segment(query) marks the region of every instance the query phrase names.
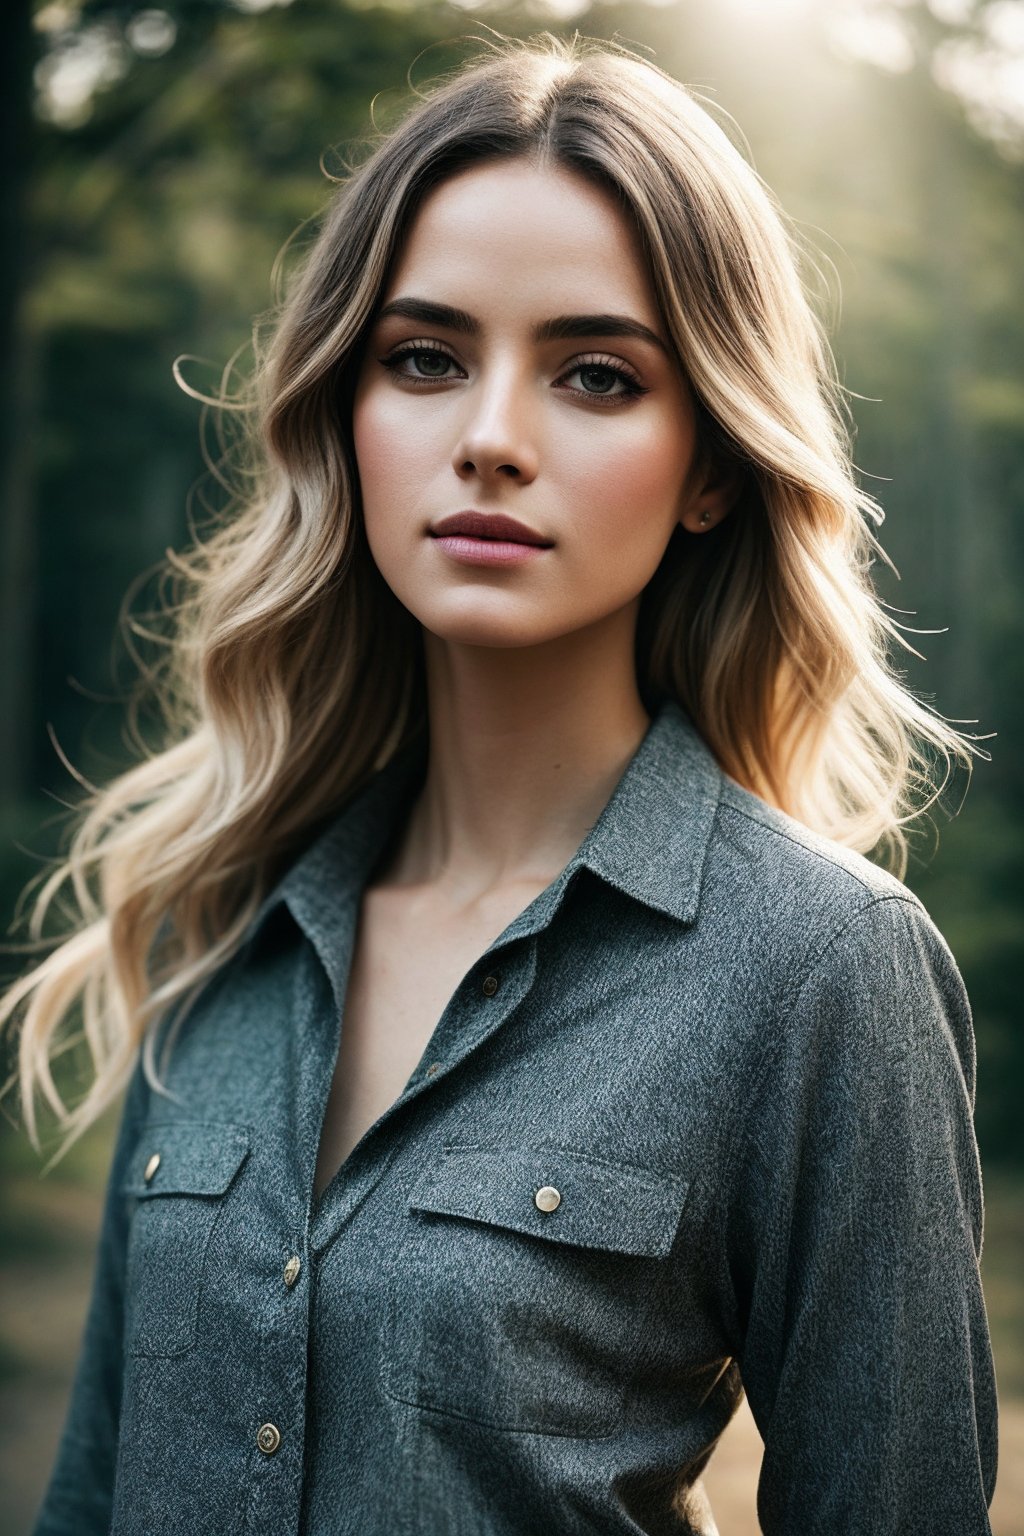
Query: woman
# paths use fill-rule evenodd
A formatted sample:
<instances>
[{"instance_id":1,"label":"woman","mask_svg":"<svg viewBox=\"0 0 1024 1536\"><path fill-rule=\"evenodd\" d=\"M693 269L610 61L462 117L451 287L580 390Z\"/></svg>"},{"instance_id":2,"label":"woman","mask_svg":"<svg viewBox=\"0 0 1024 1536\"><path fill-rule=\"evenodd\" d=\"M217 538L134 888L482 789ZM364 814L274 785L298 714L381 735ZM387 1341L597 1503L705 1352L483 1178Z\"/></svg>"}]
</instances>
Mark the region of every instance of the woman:
<instances>
[{"instance_id":1,"label":"woman","mask_svg":"<svg viewBox=\"0 0 1024 1536\"><path fill-rule=\"evenodd\" d=\"M47 1063L60 1021L80 998L96 1081L67 1124L74 1135L131 1079L110 1181L92 1308L62 1444L37 1533L336 1533L713 1532L700 1474L745 1389L766 1446L758 1505L764 1532L984 1533L994 1478L995 1391L978 1267L982 1222L970 1012L954 961L916 898L863 854L886 853L897 872L930 762L970 747L901 688L885 656L894 634L869 585L871 504L854 488L826 347L803 295L791 243L767 193L720 129L685 90L622 48L549 39L495 46L424 98L341 188L283 311L256 383L259 492L181 566L189 582L167 694L180 725L172 745L99 793L39 908L71 877L83 926L10 993L29 1132L35 1092L60 1107Z\"/></svg>"}]
</instances>

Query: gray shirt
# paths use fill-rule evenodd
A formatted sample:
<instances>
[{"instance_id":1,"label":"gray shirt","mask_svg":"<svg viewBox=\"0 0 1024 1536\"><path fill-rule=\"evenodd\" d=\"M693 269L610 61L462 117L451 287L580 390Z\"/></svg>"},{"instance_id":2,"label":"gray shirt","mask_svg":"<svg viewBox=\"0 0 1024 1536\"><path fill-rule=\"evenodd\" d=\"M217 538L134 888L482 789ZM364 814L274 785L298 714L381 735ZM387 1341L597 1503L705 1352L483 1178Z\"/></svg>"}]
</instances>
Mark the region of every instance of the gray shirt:
<instances>
[{"instance_id":1,"label":"gray shirt","mask_svg":"<svg viewBox=\"0 0 1024 1536\"><path fill-rule=\"evenodd\" d=\"M90 1310L69 1415L36 1536L529 1536L533 1533L714 1533L700 1476L744 1389L765 1444L757 1507L767 1536L983 1536L996 1472L996 1393L979 1269L983 1205L973 1120L975 1057L969 1005L953 958L919 902L898 881L763 804L724 776L682 710L665 702L595 825L558 877L510 924L458 984L401 1096L364 1135L318 1201L311 1193L319 1134L336 1055L361 893L424 775L423 749L410 747L357 793L268 895L244 947L207 987L176 1040L162 1097L135 1071L115 1150Z\"/></svg>"}]
</instances>

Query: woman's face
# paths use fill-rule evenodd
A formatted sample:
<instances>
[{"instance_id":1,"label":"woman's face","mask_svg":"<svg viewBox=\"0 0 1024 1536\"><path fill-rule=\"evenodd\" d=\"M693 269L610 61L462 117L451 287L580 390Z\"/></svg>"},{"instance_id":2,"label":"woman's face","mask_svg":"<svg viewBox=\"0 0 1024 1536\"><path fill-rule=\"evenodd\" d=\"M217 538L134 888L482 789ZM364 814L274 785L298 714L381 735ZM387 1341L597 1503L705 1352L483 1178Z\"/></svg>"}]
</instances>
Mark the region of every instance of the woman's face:
<instances>
[{"instance_id":1,"label":"woman's face","mask_svg":"<svg viewBox=\"0 0 1024 1536\"><path fill-rule=\"evenodd\" d=\"M369 548L388 586L426 629L447 641L505 647L534 645L592 626L636 601L657 567L678 520L696 532L720 514L714 494L689 486L695 451L695 418L689 391L673 359L635 235L610 195L573 173L514 160L489 162L462 172L432 191L420 208L375 318L354 398L354 441ZM452 533L439 526L461 514L475 514ZM516 519L523 531L499 528L498 516Z\"/></svg>"}]
</instances>

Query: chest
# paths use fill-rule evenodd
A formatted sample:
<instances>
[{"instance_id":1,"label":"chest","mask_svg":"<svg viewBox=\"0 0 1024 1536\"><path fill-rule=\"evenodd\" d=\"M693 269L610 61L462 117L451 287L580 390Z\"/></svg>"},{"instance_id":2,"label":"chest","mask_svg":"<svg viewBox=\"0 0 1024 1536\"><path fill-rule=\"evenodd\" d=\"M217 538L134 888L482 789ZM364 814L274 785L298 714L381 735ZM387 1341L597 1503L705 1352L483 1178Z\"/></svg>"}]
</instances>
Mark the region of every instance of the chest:
<instances>
[{"instance_id":1,"label":"chest","mask_svg":"<svg viewBox=\"0 0 1024 1536\"><path fill-rule=\"evenodd\" d=\"M322 1126L314 1188L317 1198L365 1133L398 1097L422 1056L452 994L469 969L540 889L517 886L469 909L449 910L442 903L388 889L368 889L362 900L341 1025L338 1053Z\"/></svg>"},{"instance_id":2,"label":"chest","mask_svg":"<svg viewBox=\"0 0 1024 1536\"><path fill-rule=\"evenodd\" d=\"M735 1041L742 999L726 985L735 968L642 911L606 902L596 882L560 905L558 922L495 944L517 901L482 923L371 900L336 923L333 952L322 929L317 949L283 917L222 990L199 1001L174 1054L171 1085L188 1107L155 1105L128 1175L133 1222L126 1284L130 1359L127 1406L151 1403L155 1380L190 1385L172 1437L133 1418L125 1457L141 1486L179 1512L194 1484L181 1476L182 1448L204 1443L229 1467L264 1419L280 1427L283 1453L265 1466L293 1481L254 1480L252 1529L330 1528L332 1507L371 1511L398 1481L380 1459L400 1424L414 1425L413 1448L489 1466L505 1433L515 1489L517 1446L552 1446L556 1499L564 1494L564 1444L591 1445L602 1477L625 1409L661 1383L674 1400L651 1403L651 1423L679 1425L693 1389L694 1412L707 1424L708 1365L727 1353L710 1290L722 1266L702 1192L722 1201L736 1125L732 1097L747 1108L751 1085L713 1025L721 1018ZM337 1040L336 1094L325 1125L322 1178L333 1179L335 1158L348 1166L311 1213L307 1188ZM417 1060L445 1064L353 1159L345 1152L400 1095ZM175 1528L214 1535L238 1520L205 1495ZM395 1514L384 1504L389 1529L423 1530L422 1509L411 1497ZM453 1484L448 1466L428 1461L424 1475L446 1509ZM548 1491L512 1519L515 1530L543 1529ZM303 1469L314 1504L307 1520L295 1512ZM487 1526L489 1506L466 1508L465 1532ZM323 956L332 953L346 974L328 978ZM559 1191L556 1205L536 1203L543 1187ZM171 1529L160 1512L138 1529ZM163 1157L153 1181L144 1172L155 1150ZM483 984L492 969L500 984L492 997Z\"/></svg>"}]
</instances>

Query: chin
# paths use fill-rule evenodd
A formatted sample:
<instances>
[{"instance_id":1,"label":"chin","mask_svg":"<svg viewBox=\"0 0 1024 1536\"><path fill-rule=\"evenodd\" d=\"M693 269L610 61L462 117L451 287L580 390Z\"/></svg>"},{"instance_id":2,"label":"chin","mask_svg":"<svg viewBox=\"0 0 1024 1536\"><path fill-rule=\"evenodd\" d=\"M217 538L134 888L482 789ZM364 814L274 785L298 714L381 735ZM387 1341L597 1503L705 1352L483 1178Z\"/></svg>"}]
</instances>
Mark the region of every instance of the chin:
<instances>
[{"instance_id":1,"label":"chin","mask_svg":"<svg viewBox=\"0 0 1024 1536\"><path fill-rule=\"evenodd\" d=\"M538 616L510 610L510 606L500 601L500 594L478 592L471 603L461 603L443 607L439 605L404 604L425 631L439 640L450 644L501 649L522 648L545 643L558 638L572 626L541 622Z\"/></svg>"},{"instance_id":2,"label":"chin","mask_svg":"<svg viewBox=\"0 0 1024 1536\"><path fill-rule=\"evenodd\" d=\"M428 623L420 620L424 630L447 644L495 649L519 649L543 643L557 637L547 633L538 633L534 628L520 624L510 623L506 624L468 621L443 623Z\"/></svg>"}]
</instances>

